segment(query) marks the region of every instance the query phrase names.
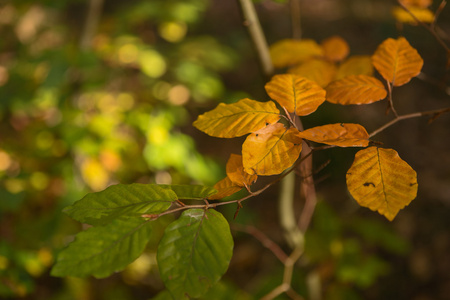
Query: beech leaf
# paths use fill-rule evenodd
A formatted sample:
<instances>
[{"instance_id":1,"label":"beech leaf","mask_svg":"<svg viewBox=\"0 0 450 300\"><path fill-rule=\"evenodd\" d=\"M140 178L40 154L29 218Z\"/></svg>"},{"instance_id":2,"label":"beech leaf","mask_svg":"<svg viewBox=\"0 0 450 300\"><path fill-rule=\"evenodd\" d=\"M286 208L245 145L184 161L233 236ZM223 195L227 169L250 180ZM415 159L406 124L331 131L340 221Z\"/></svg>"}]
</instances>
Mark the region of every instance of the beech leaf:
<instances>
[{"instance_id":1,"label":"beech leaf","mask_svg":"<svg viewBox=\"0 0 450 300\"><path fill-rule=\"evenodd\" d=\"M369 135L363 126L357 124L342 123L338 124L331 124L320 126L305 130L299 133L299 135L301 138L320 143L342 147L367 147L369 143Z\"/></svg>"},{"instance_id":2,"label":"beech leaf","mask_svg":"<svg viewBox=\"0 0 450 300\"><path fill-rule=\"evenodd\" d=\"M270 46L270 54L272 61L273 65L277 68L281 68L298 64L313 57L317 57L322 56L323 52L322 48L314 40L308 39L301 40L289 39L284 39L277 42Z\"/></svg>"},{"instance_id":3,"label":"beech leaf","mask_svg":"<svg viewBox=\"0 0 450 300\"><path fill-rule=\"evenodd\" d=\"M341 79L350 75L362 75L373 76L373 67L371 57L366 55L360 55L358 56L351 56L339 66L336 76L336 79Z\"/></svg>"},{"instance_id":4,"label":"beech leaf","mask_svg":"<svg viewBox=\"0 0 450 300\"><path fill-rule=\"evenodd\" d=\"M241 136L258 130L264 128L266 125L276 123L279 119L279 111L276 107L275 103L271 101L265 102L260 102L246 98L232 104L227 104L221 103L214 109L199 116L197 120L192 124L198 129L209 135L216 137L229 138Z\"/></svg>"},{"instance_id":5,"label":"beech leaf","mask_svg":"<svg viewBox=\"0 0 450 300\"><path fill-rule=\"evenodd\" d=\"M302 148L302 140L298 134L298 130L294 128L287 129L280 123L276 123L265 128L248 136L242 147L243 163L245 171L250 174L265 175L274 175L279 174L291 166L298 158Z\"/></svg>"},{"instance_id":6,"label":"beech leaf","mask_svg":"<svg viewBox=\"0 0 450 300\"><path fill-rule=\"evenodd\" d=\"M393 7L392 13L397 21L404 23L408 23L412 25L416 25L418 24L417 20L418 20L424 23L431 23L434 21L435 17L434 13L430 10L428 8L414 7L410 7L408 8L409 12L405 11L402 7ZM415 17L411 16L412 13Z\"/></svg>"},{"instance_id":7,"label":"beech leaf","mask_svg":"<svg viewBox=\"0 0 450 300\"><path fill-rule=\"evenodd\" d=\"M276 101L290 112L294 112L299 116L303 116L308 115L315 111L325 100L325 96L326 92L316 83L303 77L292 74L284 74L280 75L276 75L264 86L269 96Z\"/></svg>"},{"instance_id":8,"label":"beech leaf","mask_svg":"<svg viewBox=\"0 0 450 300\"><path fill-rule=\"evenodd\" d=\"M216 200L221 199L234 194L242 189L242 186L240 186L231 181L231 180L228 176L226 177L215 184L214 187L217 191L218 192L208 197L208 199L212 200Z\"/></svg>"},{"instance_id":9,"label":"beech leaf","mask_svg":"<svg viewBox=\"0 0 450 300\"><path fill-rule=\"evenodd\" d=\"M396 150L373 147L369 147L360 151L355 155L355 159L346 176L347 186L349 191L358 204L362 206L378 212L389 220L392 221L400 210L410 203L416 197L418 188L416 172L404 161L400 158Z\"/></svg>"},{"instance_id":10,"label":"beech leaf","mask_svg":"<svg viewBox=\"0 0 450 300\"><path fill-rule=\"evenodd\" d=\"M297 66L293 67L288 70L288 73L297 75L313 81L319 85L319 86L324 87L328 85L331 81L335 79L337 68L333 63L320 59L311 59Z\"/></svg>"},{"instance_id":11,"label":"beech leaf","mask_svg":"<svg viewBox=\"0 0 450 300\"><path fill-rule=\"evenodd\" d=\"M233 241L228 223L222 214L212 209L205 210L199 209L191 209L182 213L180 218L168 225L158 247L157 254L158 267L163 281L174 299L188 299L197 298L201 296L220 279L227 269L231 259L233 247Z\"/></svg>"},{"instance_id":12,"label":"beech leaf","mask_svg":"<svg viewBox=\"0 0 450 300\"><path fill-rule=\"evenodd\" d=\"M331 61L335 61L336 62L341 61L347 57L350 51L348 43L341 37L339 36L332 36L322 41L321 45L323 49L325 58Z\"/></svg>"},{"instance_id":13,"label":"beech leaf","mask_svg":"<svg viewBox=\"0 0 450 300\"><path fill-rule=\"evenodd\" d=\"M257 175L251 175L245 172L244 170L242 156L235 154L231 154L226 166L226 170L227 176L235 185L242 187L246 186L250 186L251 184L257 180Z\"/></svg>"},{"instance_id":14,"label":"beech leaf","mask_svg":"<svg viewBox=\"0 0 450 300\"><path fill-rule=\"evenodd\" d=\"M375 68L381 74L383 78L390 82L394 86L400 86L408 83L411 79L419 74L423 65L423 60L417 52L408 42L404 37L401 37L396 40L389 38L380 44L372 57L372 62Z\"/></svg>"},{"instance_id":15,"label":"beech leaf","mask_svg":"<svg viewBox=\"0 0 450 300\"><path fill-rule=\"evenodd\" d=\"M387 92L383 84L377 79L373 77L364 75L351 75L339 80L337 80L329 84L326 89L326 98L328 102L345 105L354 104L369 104L383 99L387 96Z\"/></svg>"}]
</instances>

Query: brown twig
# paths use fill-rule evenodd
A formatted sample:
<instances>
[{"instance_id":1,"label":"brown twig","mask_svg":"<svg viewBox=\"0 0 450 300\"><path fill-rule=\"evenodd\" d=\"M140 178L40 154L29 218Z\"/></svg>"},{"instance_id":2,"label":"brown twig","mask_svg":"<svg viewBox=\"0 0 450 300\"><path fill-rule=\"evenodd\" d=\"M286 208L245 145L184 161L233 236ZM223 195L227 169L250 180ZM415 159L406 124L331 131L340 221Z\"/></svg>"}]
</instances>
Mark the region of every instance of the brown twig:
<instances>
[{"instance_id":1,"label":"brown twig","mask_svg":"<svg viewBox=\"0 0 450 300\"><path fill-rule=\"evenodd\" d=\"M388 93L389 109L391 109L395 117L398 117L398 114L394 106L392 96L392 83L387 80Z\"/></svg>"},{"instance_id":2,"label":"brown twig","mask_svg":"<svg viewBox=\"0 0 450 300\"><path fill-rule=\"evenodd\" d=\"M90 0L89 3L88 13L80 41L80 48L83 50L87 50L91 48L92 44L92 40L96 32L101 15L104 0Z\"/></svg>"},{"instance_id":3,"label":"brown twig","mask_svg":"<svg viewBox=\"0 0 450 300\"><path fill-rule=\"evenodd\" d=\"M301 15L300 0L290 0L291 23L292 29L292 37L295 39L301 39L302 35L301 20Z\"/></svg>"}]
</instances>

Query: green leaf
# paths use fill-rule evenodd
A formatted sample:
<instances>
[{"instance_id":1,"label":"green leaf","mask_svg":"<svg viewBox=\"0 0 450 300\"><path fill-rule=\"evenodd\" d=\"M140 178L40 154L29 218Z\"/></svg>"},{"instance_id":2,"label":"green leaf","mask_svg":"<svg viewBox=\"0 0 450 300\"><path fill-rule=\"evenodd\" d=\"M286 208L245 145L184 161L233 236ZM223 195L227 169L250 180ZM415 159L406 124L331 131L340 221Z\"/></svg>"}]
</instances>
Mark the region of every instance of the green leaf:
<instances>
[{"instance_id":1,"label":"green leaf","mask_svg":"<svg viewBox=\"0 0 450 300\"><path fill-rule=\"evenodd\" d=\"M107 277L113 273L121 270L130 263L134 261L143 251L148 241L152 231L152 226L154 221L146 220L142 218L119 218L104 226L92 227L82 232L78 233L75 240L59 253L56 263L51 271L51 275L60 277L67 276L83 277L90 275L99 278Z\"/></svg>"},{"instance_id":2,"label":"green leaf","mask_svg":"<svg viewBox=\"0 0 450 300\"><path fill-rule=\"evenodd\" d=\"M177 200L177 196L173 190L153 184L136 184L125 185L121 184L111 186L104 190L96 193L89 194L72 205L64 209L64 212L74 219L78 221L96 226L106 224L117 218L122 216L135 217L145 214L157 214L166 211L170 206L172 202Z\"/></svg>"},{"instance_id":3,"label":"green leaf","mask_svg":"<svg viewBox=\"0 0 450 300\"><path fill-rule=\"evenodd\" d=\"M224 217L219 212L212 210L191 209L184 212L179 219L170 224L166 229L158 248L157 259L161 277L174 299L196 298L206 293L209 288L217 282L227 269L232 255L233 242L228 223Z\"/></svg>"},{"instance_id":4,"label":"green leaf","mask_svg":"<svg viewBox=\"0 0 450 300\"><path fill-rule=\"evenodd\" d=\"M177 198L182 200L185 199L201 200L206 198L218 192L217 191L217 190L211 187L198 185L160 185L161 187L171 189L177 196Z\"/></svg>"}]
</instances>

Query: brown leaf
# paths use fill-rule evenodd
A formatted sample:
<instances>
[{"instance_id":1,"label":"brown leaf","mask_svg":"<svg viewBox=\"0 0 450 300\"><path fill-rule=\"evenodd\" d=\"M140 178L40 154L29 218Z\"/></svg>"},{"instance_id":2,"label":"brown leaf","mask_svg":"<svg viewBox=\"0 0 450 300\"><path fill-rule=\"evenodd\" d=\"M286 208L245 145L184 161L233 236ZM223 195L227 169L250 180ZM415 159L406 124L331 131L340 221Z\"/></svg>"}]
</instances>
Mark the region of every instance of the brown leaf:
<instances>
[{"instance_id":1,"label":"brown leaf","mask_svg":"<svg viewBox=\"0 0 450 300\"><path fill-rule=\"evenodd\" d=\"M234 184L240 187L249 186L257 180L257 175L251 175L245 172L243 165L242 156L235 154L231 154L226 166L226 170L227 176Z\"/></svg>"},{"instance_id":2,"label":"brown leaf","mask_svg":"<svg viewBox=\"0 0 450 300\"><path fill-rule=\"evenodd\" d=\"M342 147L364 147L368 146L369 142L369 136L367 132L364 127L358 124L341 123L339 124L331 124L320 126L308 129L303 131L298 134L301 138L312 141L320 143Z\"/></svg>"},{"instance_id":3,"label":"brown leaf","mask_svg":"<svg viewBox=\"0 0 450 300\"><path fill-rule=\"evenodd\" d=\"M221 180L214 185L214 187L218 192L215 194L208 197L209 200L216 200L221 199L234 194L235 193L241 190L243 188L240 186L238 186L231 181L229 177L225 177L225 178Z\"/></svg>"}]
</instances>

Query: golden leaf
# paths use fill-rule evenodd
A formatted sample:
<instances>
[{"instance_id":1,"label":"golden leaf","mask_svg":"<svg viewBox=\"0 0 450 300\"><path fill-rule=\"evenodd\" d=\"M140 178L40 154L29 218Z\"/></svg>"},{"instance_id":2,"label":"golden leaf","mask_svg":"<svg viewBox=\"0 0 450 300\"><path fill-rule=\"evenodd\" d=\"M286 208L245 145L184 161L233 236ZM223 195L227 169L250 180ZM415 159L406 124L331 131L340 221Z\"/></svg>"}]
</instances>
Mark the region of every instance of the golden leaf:
<instances>
[{"instance_id":1,"label":"golden leaf","mask_svg":"<svg viewBox=\"0 0 450 300\"><path fill-rule=\"evenodd\" d=\"M313 59L305 62L297 66L293 67L288 70L288 73L297 75L305 78L315 82L320 86L323 87L327 86L331 81L335 79L336 71L337 73L337 68L334 64L324 60L320 59Z\"/></svg>"},{"instance_id":2,"label":"golden leaf","mask_svg":"<svg viewBox=\"0 0 450 300\"><path fill-rule=\"evenodd\" d=\"M347 57L350 51L349 46L345 40L339 36L332 36L322 41L321 45L323 49L325 58L331 61L335 61L336 62L341 61Z\"/></svg>"},{"instance_id":3,"label":"golden leaf","mask_svg":"<svg viewBox=\"0 0 450 300\"><path fill-rule=\"evenodd\" d=\"M325 100L325 96L326 92L316 83L300 76L292 74L284 74L280 75L275 75L270 82L265 85L265 88L269 96L283 106L290 112L294 112L299 116L303 116L313 113Z\"/></svg>"},{"instance_id":4,"label":"golden leaf","mask_svg":"<svg viewBox=\"0 0 450 300\"><path fill-rule=\"evenodd\" d=\"M300 40L289 39L285 39L277 42L270 46L270 54L272 61L273 65L277 68L281 68L298 64L310 58L315 57L322 56L323 52L322 48L313 40L308 39Z\"/></svg>"},{"instance_id":5,"label":"golden leaf","mask_svg":"<svg viewBox=\"0 0 450 300\"><path fill-rule=\"evenodd\" d=\"M375 68L381 74L383 78L390 82L395 86L400 86L409 82L413 76L417 76L420 72L423 64L423 60L417 52L408 42L405 38L401 37L396 40L389 38L379 45L379 46L372 57L372 62Z\"/></svg>"},{"instance_id":6,"label":"golden leaf","mask_svg":"<svg viewBox=\"0 0 450 300\"><path fill-rule=\"evenodd\" d=\"M248 136L242 147L242 152L244 169L248 174L269 175L274 175L279 174L291 166L292 166L299 156L302 148L302 141L298 134L298 130L294 128L287 129L280 123L276 123L265 128Z\"/></svg>"},{"instance_id":7,"label":"golden leaf","mask_svg":"<svg viewBox=\"0 0 450 300\"><path fill-rule=\"evenodd\" d=\"M391 149L385 149L374 147L370 147L360 151L355 155L355 159L346 176L347 186L349 191L358 204L362 206L378 212L389 220L392 221L399 211L407 205L416 197L418 188L416 172L404 161L401 159L396 151Z\"/></svg>"},{"instance_id":8,"label":"golden leaf","mask_svg":"<svg viewBox=\"0 0 450 300\"><path fill-rule=\"evenodd\" d=\"M425 8L431 5L432 4L432 0L400 0L400 3L407 7L412 7Z\"/></svg>"},{"instance_id":9,"label":"golden leaf","mask_svg":"<svg viewBox=\"0 0 450 300\"><path fill-rule=\"evenodd\" d=\"M424 23L431 23L433 22L435 17L433 12L430 10L426 8L414 7L410 7L408 8L409 12L406 11L401 7L398 6L393 8L392 13L396 20L403 23L408 23L414 25L418 25L417 20L418 20ZM412 13L415 17L411 16Z\"/></svg>"},{"instance_id":10,"label":"golden leaf","mask_svg":"<svg viewBox=\"0 0 450 300\"><path fill-rule=\"evenodd\" d=\"M214 187L218 192L215 194L208 197L209 200L216 200L221 199L234 194L235 193L241 190L243 188L240 186L238 186L231 181L229 177L225 177L225 178L221 180L214 185Z\"/></svg>"},{"instance_id":11,"label":"golden leaf","mask_svg":"<svg viewBox=\"0 0 450 300\"><path fill-rule=\"evenodd\" d=\"M333 82L326 87L326 97L328 102L345 105L354 104L369 104L383 99L387 96L387 92L383 84L377 79L373 77L364 75L352 75Z\"/></svg>"},{"instance_id":12,"label":"golden leaf","mask_svg":"<svg viewBox=\"0 0 450 300\"><path fill-rule=\"evenodd\" d=\"M227 104L221 103L214 109L199 116L197 120L192 124L198 129L212 136L218 137L229 138L241 136L261 129L270 124L276 123L279 119L279 111L276 107L275 103L271 101L265 102L260 102L246 98L232 104Z\"/></svg>"},{"instance_id":13,"label":"golden leaf","mask_svg":"<svg viewBox=\"0 0 450 300\"><path fill-rule=\"evenodd\" d=\"M352 75L365 75L369 76L373 75L373 68L370 56L363 55L359 56L351 56L344 62L339 66L336 76L336 79L341 79L347 76Z\"/></svg>"},{"instance_id":14,"label":"golden leaf","mask_svg":"<svg viewBox=\"0 0 450 300\"><path fill-rule=\"evenodd\" d=\"M245 172L244 169L241 155L231 154L226 166L226 170L227 176L235 185L242 187L246 186L250 186L251 184L257 180L257 175L251 175Z\"/></svg>"},{"instance_id":15,"label":"golden leaf","mask_svg":"<svg viewBox=\"0 0 450 300\"><path fill-rule=\"evenodd\" d=\"M342 147L367 147L369 143L369 135L363 126L357 124L343 123L338 124L331 124L320 126L314 127L303 131L298 134L301 138L319 143L320 143Z\"/></svg>"}]
</instances>

